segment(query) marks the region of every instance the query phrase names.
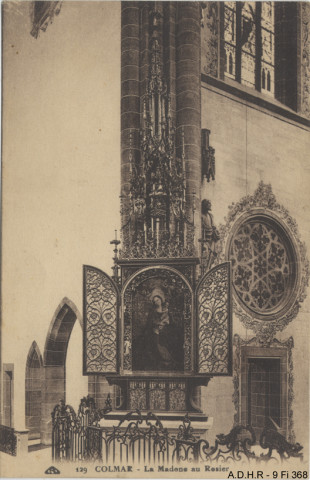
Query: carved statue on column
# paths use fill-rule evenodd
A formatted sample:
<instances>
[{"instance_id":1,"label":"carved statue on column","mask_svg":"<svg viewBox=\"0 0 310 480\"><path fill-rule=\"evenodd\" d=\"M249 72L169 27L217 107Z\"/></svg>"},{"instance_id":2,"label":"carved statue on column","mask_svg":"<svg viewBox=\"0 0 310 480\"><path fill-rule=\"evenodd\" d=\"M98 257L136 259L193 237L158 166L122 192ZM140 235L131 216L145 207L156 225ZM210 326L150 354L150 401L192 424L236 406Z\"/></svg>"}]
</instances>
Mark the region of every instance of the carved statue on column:
<instances>
[{"instance_id":1,"label":"carved statue on column","mask_svg":"<svg viewBox=\"0 0 310 480\"><path fill-rule=\"evenodd\" d=\"M201 257L202 273L210 268L216 255L215 250L215 246L216 242L220 239L219 232L214 224L213 215L210 213L212 208L210 200L204 199L201 204L201 223L202 227L201 248Z\"/></svg>"}]
</instances>

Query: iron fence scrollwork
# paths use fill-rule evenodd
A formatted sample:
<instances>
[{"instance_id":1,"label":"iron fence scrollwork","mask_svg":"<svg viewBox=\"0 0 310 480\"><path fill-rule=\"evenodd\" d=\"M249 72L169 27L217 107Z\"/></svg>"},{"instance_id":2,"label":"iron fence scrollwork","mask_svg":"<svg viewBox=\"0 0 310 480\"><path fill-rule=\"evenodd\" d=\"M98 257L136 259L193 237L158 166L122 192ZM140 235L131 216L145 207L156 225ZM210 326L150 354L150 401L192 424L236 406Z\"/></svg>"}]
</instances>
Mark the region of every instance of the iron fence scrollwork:
<instances>
[{"instance_id":1,"label":"iron fence scrollwork","mask_svg":"<svg viewBox=\"0 0 310 480\"><path fill-rule=\"evenodd\" d=\"M16 456L17 450L17 438L15 433L14 428L8 427L9 426L0 425L0 451L9 454L13 456Z\"/></svg>"},{"instance_id":2,"label":"iron fence scrollwork","mask_svg":"<svg viewBox=\"0 0 310 480\"><path fill-rule=\"evenodd\" d=\"M78 410L78 415L70 405L66 405L62 399L55 407L52 413L52 423L53 427L52 436L52 457L56 460L68 460L72 461L79 460L84 460L87 456L87 435L86 437L87 427L91 424L98 425L101 418L112 409L112 404L110 395L108 395L104 409L97 409L93 398L89 396L82 398Z\"/></svg>"},{"instance_id":3,"label":"iron fence scrollwork","mask_svg":"<svg viewBox=\"0 0 310 480\"><path fill-rule=\"evenodd\" d=\"M192 462L228 463L246 461L263 462L271 460L279 461L286 460L292 457L302 459L302 446L298 443L289 443L277 430L267 427L263 430L258 442L253 427L246 425L235 425L228 434L218 434L212 447L206 439L199 437L194 428L190 418L187 413L178 429L171 431L163 425L162 421L152 412L145 414L138 410L132 411L122 416L116 426L106 422L111 411L111 399L108 395L105 407L97 410L94 401L90 396L82 398L77 415L71 406L65 405L63 401L55 407L52 413L53 427L53 459L60 461L67 460L74 461L89 460L102 462L106 465L116 463L130 465L144 464L161 466L173 463Z\"/></svg>"}]
</instances>

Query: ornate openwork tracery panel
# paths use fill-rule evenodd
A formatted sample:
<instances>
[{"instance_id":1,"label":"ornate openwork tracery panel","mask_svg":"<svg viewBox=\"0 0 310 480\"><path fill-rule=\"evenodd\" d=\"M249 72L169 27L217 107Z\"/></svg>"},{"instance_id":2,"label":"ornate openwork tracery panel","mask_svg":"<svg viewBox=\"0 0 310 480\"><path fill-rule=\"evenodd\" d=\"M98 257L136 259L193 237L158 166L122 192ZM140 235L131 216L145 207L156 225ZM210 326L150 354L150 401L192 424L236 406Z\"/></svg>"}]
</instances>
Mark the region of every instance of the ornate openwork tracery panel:
<instances>
[{"instance_id":1,"label":"ornate openwork tracery panel","mask_svg":"<svg viewBox=\"0 0 310 480\"><path fill-rule=\"evenodd\" d=\"M233 277L233 281L234 287L239 298L246 306L258 313L267 313L280 306L286 298L292 272L292 261L289 247L290 245L288 239L280 228L272 225L260 217L259 219L250 220L242 224L234 235L230 244L229 257L232 263Z\"/></svg>"},{"instance_id":2,"label":"ornate openwork tracery panel","mask_svg":"<svg viewBox=\"0 0 310 480\"><path fill-rule=\"evenodd\" d=\"M221 374L231 374L231 300L230 277L230 262L225 262L207 272L198 286L197 292L198 322L198 372L212 375Z\"/></svg>"},{"instance_id":3,"label":"ornate openwork tracery panel","mask_svg":"<svg viewBox=\"0 0 310 480\"><path fill-rule=\"evenodd\" d=\"M88 266L84 266L84 366L85 373L115 373L117 370L117 323L118 307L117 303L118 295L116 287L110 278L103 272L93 267Z\"/></svg>"},{"instance_id":4,"label":"ornate openwork tracery panel","mask_svg":"<svg viewBox=\"0 0 310 480\"><path fill-rule=\"evenodd\" d=\"M131 381L129 385L129 409L134 410L138 409L141 410L146 410L147 408L146 384L146 381Z\"/></svg>"},{"instance_id":5,"label":"ornate openwork tracery panel","mask_svg":"<svg viewBox=\"0 0 310 480\"><path fill-rule=\"evenodd\" d=\"M169 382L169 406L171 410L176 411L181 410L181 411L186 409L186 394L185 383L183 382Z\"/></svg>"},{"instance_id":6,"label":"ornate openwork tracery panel","mask_svg":"<svg viewBox=\"0 0 310 480\"><path fill-rule=\"evenodd\" d=\"M150 410L152 411L161 410L165 410L166 408L166 382L164 381L160 382L156 381L150 381L149 386L149 400Z\"/></svg>"},{"instance_id":7,"label":"ornate openwork tracery panel","mask_svg":"<svg viewBox=\"0 0 310 480\"><path fill-rule=\"evenodd\" d=\"M186 399L186 382L178 380L172 381L166 379L162 380L153 378L154 379L136 380L130 380L128 387L128 408L132 410L140 409L138 410L161 411L181 411L183 412L188 410Z\"/></svg>"}]
</instances>

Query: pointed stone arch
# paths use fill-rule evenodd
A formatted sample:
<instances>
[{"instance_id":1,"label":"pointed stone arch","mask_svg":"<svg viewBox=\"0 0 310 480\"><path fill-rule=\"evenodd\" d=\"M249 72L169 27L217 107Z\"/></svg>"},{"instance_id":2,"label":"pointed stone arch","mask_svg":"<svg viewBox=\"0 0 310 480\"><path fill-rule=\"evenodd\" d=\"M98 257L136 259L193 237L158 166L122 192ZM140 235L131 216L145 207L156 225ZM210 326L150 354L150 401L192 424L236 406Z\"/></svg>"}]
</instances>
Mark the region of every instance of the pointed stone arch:
<instances>
[{"instance_id":1,"label":"pointed stone arch","mask_svg":"<svg viewBox=\"0 0 310 480\"><path fill-rule=\"evenodd\" d=\"M41 422L41 443L47 445L51 444L52 425L51 422L51 413L58 402L62 399L66 402L66 359L68 346L71 334L77 319L82 329L83 325L82 316L74 303L65 296L58 306L54 314L50 324L46 339L43 358L44 369L43 376ZM89 375L88 380L88 393L93 396L98 407L103 407L107 393L110 393L110 388L105 378Z\"/></svg>"},{"instance_id":2,"label":"pointed stone arch","mask_svg":"<svg viewBox=\"0 0 310 480\"><path fill-rule=\"evenodd\" d=\"M41 353L36 341L34 340L32 343L28 353L26 367L29 366L29 362L31 361L31 357L34 353L37 355L40 366L43 366L43 361Z\"/></svg>"},{"instance_id":3,"label":"pointed stone arch","mask_svg":"<svg viewBox=\"0 0 310 480\"><path fill-rule=\"evenodd\" d=\"M44 363L45 367L50 366L60 366L65 365L65 363L68 345L71 333L76 320L78 319L82 328L83 325L82 316L73 302L66 297L59 304L51 321L45 344L44 355Z\"/></svg>"},{"instance_id":4,"label":"pointed stone arch","mask_svg":"<svg viewBox=\"0 0 310 480\"><path fill-rule=\"evenodd\" d=\"M54 407L61 399L66 401L66 379L65 368L67 351L70 337L77 318L82 328L83 321L80 312L72 301L65 297L58 306L54 314L50 324L46 339L43 358L44 368L44 387L42 390L42 401L41 442L45 444L51 444L51 435L52 431L51 420L51 413Z\"/></svg>"},{"instance_id":5,"label":"pointed stone arch","mask_svg":"<svg viewBox=\"0 0 310 480\"><path fill-rule=\"evenodd\" d=\"M41 410L42 408L42 392L43 366L42 355L36 341L33 341L28 354L26 363L25 382L25 419L26 427L29 431L29 440L40 439Z\"/></svg>"}]
</instances>

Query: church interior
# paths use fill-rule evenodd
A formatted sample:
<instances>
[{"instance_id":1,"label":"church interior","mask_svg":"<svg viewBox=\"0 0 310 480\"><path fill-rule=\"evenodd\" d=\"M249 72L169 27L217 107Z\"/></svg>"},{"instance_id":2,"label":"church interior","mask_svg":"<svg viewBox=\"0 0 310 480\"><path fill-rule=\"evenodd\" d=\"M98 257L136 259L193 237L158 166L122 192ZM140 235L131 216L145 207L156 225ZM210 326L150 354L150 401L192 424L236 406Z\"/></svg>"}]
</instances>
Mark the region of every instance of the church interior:
<instances>
[{"instance_id":1,"label":"church interior","mask_svg":"<svg viewBox=\"0 0 310 480\"><path fill-rule=\"evenodd\" d=\"M77 413L81 404L91 413L94 403L110 427L136 409L144 420L151 411L173 436L184 419L190 418L192 431L210 444L241 425L247 427L259 443L267 431L278 437L292 455L299 444L306 458L309 445L309 391L308 364L309 264L307 254L310 225L308 212L310 100L310 4L303 2L135 2L4 1L2 5L3 27L3 186L1 376L0 451L13 456L55 448L54 427L67 405Z\"/></svg>"}]
</instances>

